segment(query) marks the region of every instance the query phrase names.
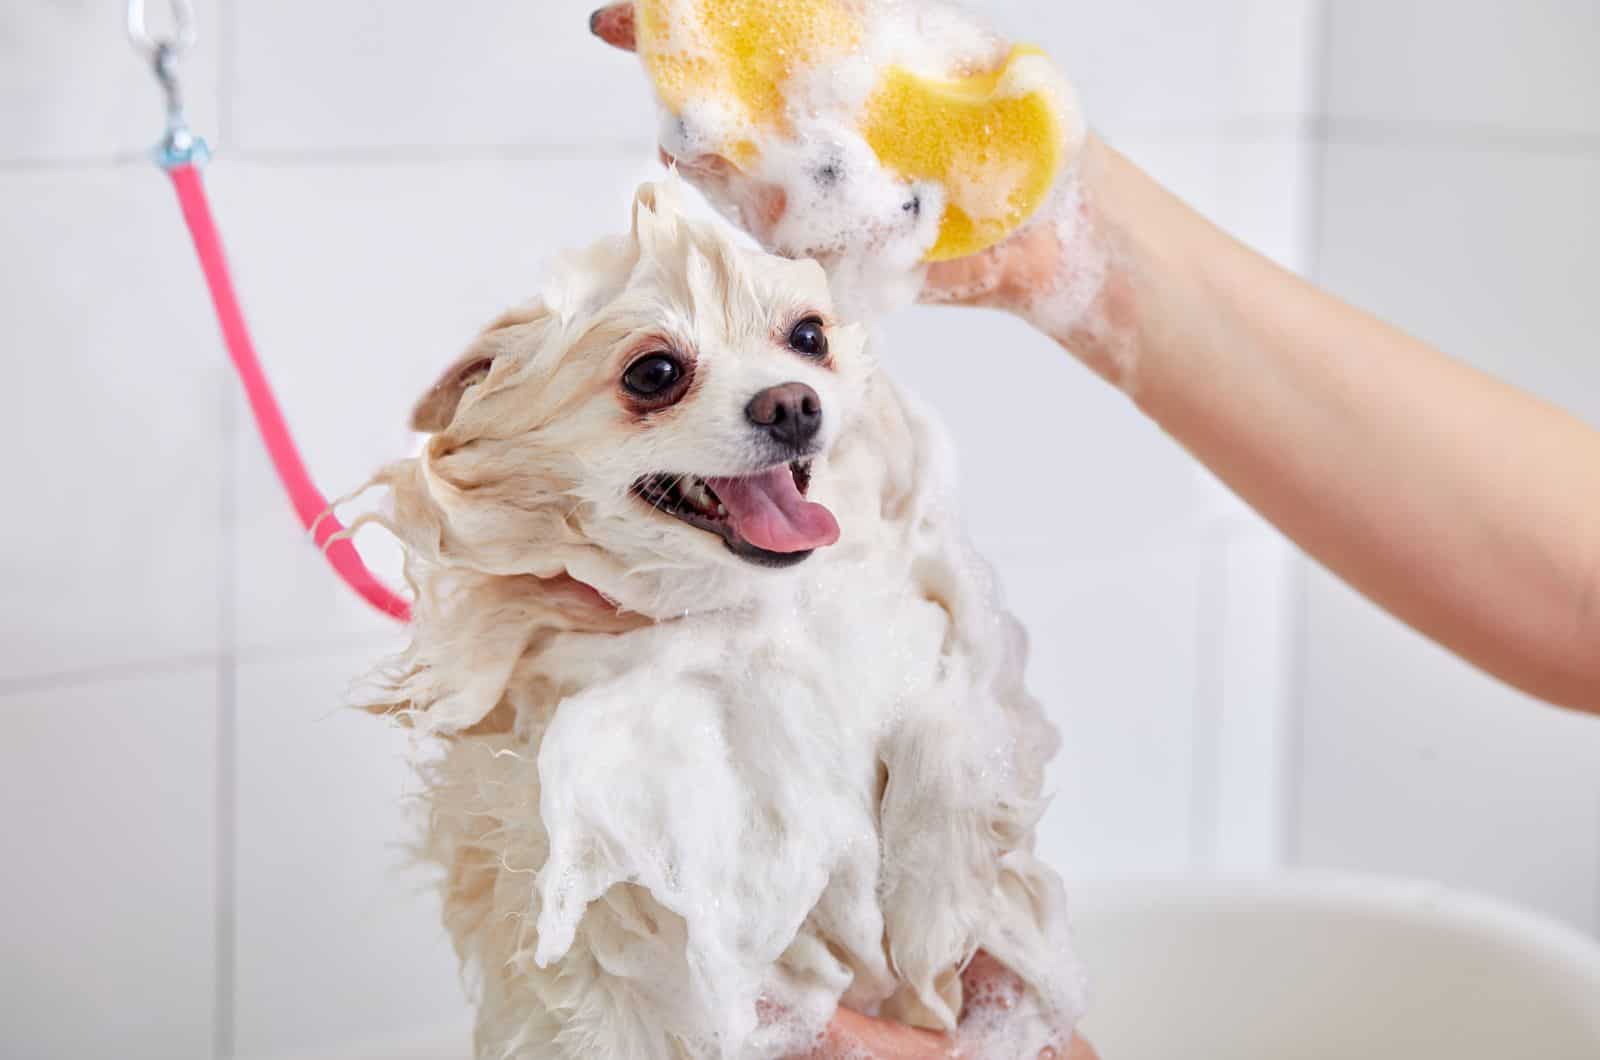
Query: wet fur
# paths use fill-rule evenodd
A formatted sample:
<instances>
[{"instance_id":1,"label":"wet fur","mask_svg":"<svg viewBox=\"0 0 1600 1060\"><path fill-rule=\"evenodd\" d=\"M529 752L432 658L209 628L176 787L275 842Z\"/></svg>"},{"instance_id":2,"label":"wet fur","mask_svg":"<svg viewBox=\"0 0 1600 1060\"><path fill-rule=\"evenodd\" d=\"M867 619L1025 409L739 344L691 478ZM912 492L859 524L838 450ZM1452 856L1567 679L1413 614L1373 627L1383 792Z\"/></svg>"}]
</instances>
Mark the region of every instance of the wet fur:
<instances>
[{"instance_id":1,"label":"wet fur","mask_svg":"<svg viewBox=\"0 0 1600 1060\"><path fill-rule=\"evenodd\" d=\"M1058 878L1031 854L1044 765L1057 737L1021 684L1025 643L948 505L945 444L936 423L875 369L861 331L831 323L829 364L806 363L781 347L781 331L800 312L832 312L820 268L752 253L677 214L671 185L641 189L631 232L566 260L539 300L496 321L418 405L417 426L433 432L422 455L380 473L393 499L386 520L405 544L416 601L411 646L380 671L381 706L438 738L423 765L429 811L426 852L444 870L444 921L475 983L479 1058L779 1056L807 1046L838 1003L950 1030L963 1009L959 972L980 946L1023 977L1029 990L1004 1019L968 1020L976 1055L1032 1055L1070 1029L1081 1005ZM663 469L722 475L756 470L739 411L755 389L795 378L821 394L827 422L810 494L837 514L843 539L789 571L754 568L712 536L647 510L627 489L638 476ZM640 417L615 387L630 356L665 339L695 356L693 392L665 414Z\"/></svg>"}]
</instances>

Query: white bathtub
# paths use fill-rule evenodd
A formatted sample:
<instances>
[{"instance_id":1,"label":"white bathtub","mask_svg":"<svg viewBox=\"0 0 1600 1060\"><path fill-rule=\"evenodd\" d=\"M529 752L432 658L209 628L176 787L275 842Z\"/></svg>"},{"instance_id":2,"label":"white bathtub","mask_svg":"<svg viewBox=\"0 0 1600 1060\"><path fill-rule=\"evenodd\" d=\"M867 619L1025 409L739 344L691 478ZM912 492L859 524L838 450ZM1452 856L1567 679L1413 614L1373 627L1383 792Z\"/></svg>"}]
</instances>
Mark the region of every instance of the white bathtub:
<instances>
[{"instance_id":1,"label":"white bathtub","mask_svg":"<svg viewBox=\"0 0 1600 1060\"><path fill-rule=\"evenodd\" d=\"M1358 878L1293 878L1254 882L1175 881L1081 885L1072 889L1077 939L1093 983L1085 1034L1109 1060L1600 1060L1600 945L1580 934L1504 904L1427 885Z\"/></svg>"},{"instance_id":2,"label":"white bathtub","mask_svg":"<svg viewBox=\"0 0 1600 1060\"><path fill-rule=\"evenodd\" d=\"M1600 1060L1600 945L1568 929L1500 903L1427 885L1358 878L1290 878L1251 882L1173 881L1077 884L1069 889L1080 953L1091 975L1091 1010L1083 1029L1105 1060ZM468 1060L470 1038L463 1022L433 1031L293 1058L297 1060Z\"/></svg>"}]
</instances>

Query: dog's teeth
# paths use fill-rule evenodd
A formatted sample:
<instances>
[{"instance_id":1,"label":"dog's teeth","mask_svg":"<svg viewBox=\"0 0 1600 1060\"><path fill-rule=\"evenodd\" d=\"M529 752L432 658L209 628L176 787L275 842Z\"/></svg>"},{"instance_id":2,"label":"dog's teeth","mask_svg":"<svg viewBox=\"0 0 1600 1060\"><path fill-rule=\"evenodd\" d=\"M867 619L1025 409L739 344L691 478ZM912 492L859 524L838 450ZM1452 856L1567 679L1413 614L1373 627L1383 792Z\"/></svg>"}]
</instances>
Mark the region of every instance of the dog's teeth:
<instances>
[{"instance_id":1,"label":"dog's teeth","mask_svg":"<svg viewBox=\"0 0 1600 1060\"><path fill-rule=\"evenodd\" d=\"M716 512L718 516L723 517L727 516L727 511L724 505L719 502L716 506Z\"/></svg>"},{"instance_id":2,"label":"dog's teeth","mask_svg":"<svg viewBox=\"0 0 1600 1060\"><path fill-rule=\"evenodd\" d=\"M697 508L703 510L710 510L713 504L711 495L705 485L697 480L690 485L687 495L691 503Z\"/></svg>"}]
</instances>

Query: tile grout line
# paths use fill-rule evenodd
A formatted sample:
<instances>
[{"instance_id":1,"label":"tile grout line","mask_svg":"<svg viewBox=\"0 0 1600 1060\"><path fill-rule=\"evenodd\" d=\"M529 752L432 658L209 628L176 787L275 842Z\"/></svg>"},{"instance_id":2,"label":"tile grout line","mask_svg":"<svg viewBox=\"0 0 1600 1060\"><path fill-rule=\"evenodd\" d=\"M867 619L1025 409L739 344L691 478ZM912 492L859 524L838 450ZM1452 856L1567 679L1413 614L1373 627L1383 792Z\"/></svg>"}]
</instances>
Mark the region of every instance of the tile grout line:
<instances>
[{"instance_id":1,"label":"tile grout line","mask_svg":"<svg viewBox=\"0 0 1600 1060\"><path fill-rule=\"evenodd\" d=\"M1311 560L1298 552L1294 557L1289 589L1290 615L1286 653L1286 721L1284 737L1285 770L1283 799L1281 848L1283 865L1289 868L1302 867L1303 822L1306 793L1305 765L1308 755L1307 678L1309 671L1309 613Z\"/></svg>"},{"instance_id":2,"label":"tile grout line","mask_svg":"<svg viewBox=\"0 0 1600 1060\"><path fill-rule=\"evenodd\" d=\"M634 159L651 161L655 160L655 144L646 140L623 139L590 143L504 144L465 144L461 145L401 144L367 147L321 148L256 148L235 150L229 158L251 164L316 167L331 165L375 166L396 165L445 165L453 163L512 162L620 161Z\"/></svg>"},{"instance_id":3,"label":"tile grout line","mask_svg":"<svg viewBox=\"0 0 1600 1060\"><path fill-rule=\"evenodd\" d=\"M212 162L308 168L469 164L507 162L511 163L655 160L655 144L645 140L604 141L588 144L466 144L457 146L397 145L363 148L276 148L234 149L217 133L219 147ZM103 154L69 155L39 158L0 158L0 174L102 171L150 165L149 155L135 151L116 151Z\"/></svg>"},{"instance_id":4,"label":"tile grout line","mask_svg":"<svg viewBox=\"0 0 1600 1060\"><path fill-rule=\"evenodd\" d=\"M147 154L131 151L119 151L92 155L70 155L39 158L0 158L0 174L14 174L69 172L89 172L132 168L136 166L149 166L152 162Z\"/></svg>"},{"instance_id":5,"label":"tile grout line","mask_svg":"<svg viewBox=\"0 0 1600 1060\"><path fill-rule=\"evenodd\" d=\"M1298 833L1302 752L1299 743L1303 723L1303 698L1299 693L1302 661L1305 594L1302 589L1306 560L1296 545L1284 536L1278 571L1280 594L1275 612L1276 628L1274 639L1274 709L1278 725L1273 744L1277 772L1273 778L1274 815L1269 824L1268 841L1272 843L1270 867L1279 873L1290 867L1299 850Z\"/></svg>"},{"instance_id":6,"label":"tile grout line","mask_svg":"<svg viewBox=\"0 0 1600 1060\"><path fill-rule=\"evenodd\" d=\"M1192 124L1133 126L1110 133L1112 143L1217 143L1229 145L1308 139L1314 143L1497 150L1524 156L1558 156L1574 158L1600 158L1600 134L1571 131L1520 130L1506 126L1445 121L1340 117L1328 113L1324 84L1319 108L1305 116L1261 117L1242 116ZM219 121L219 161L289 167L445 165L453 163L611 161L653 157L653 145L641 140L537 144L394 145L365 148L283 148L229 149L227 137L235 130L231 108L225 105ZM0 174L90 171L127 168L149 164L145 153L120 151L102 154L0 159Z\"/></svg>"},{"instance_id":7,"label":"tile grout line","mask_svg":"<svg viewBox=\"0 0 1600 1060\"><path fill-rule=\"evenodd\" d=\"M1215 872L1218 866L1221 826L1222 723L1228 631L1228 560L1229 534L1224 525L1214 526L1205 534L1196 602L1195 652L1196 658L1190 742L1189 872ZM1214 137L1219 146L1234 147L1264 133L1296 142L1305 136L1304 119L1298 116L1285 121L1239 118L1220 120ZM1233 152L1218 149L1212 162L1216 187L1228 187ZM1228 64L1229 43L1219 34L1217 60L1224 69Z\"/></svg>"},{"instance_id":8,"label":"tile grout line","mask_svg":"<svg viewBox=\"0 0 1600 1060\"><path fill-rule=\"evenodd\" d=\"M237 501L234 472L238 438L233 378L227 373L219 373L220 382L218 515L219 519L217 617L219 660L217 671L218 692L215 851L215 974L213 1008L213 1052L216 1060L231 1060L236 1050L237 887L236 882L237 820L237 632L236 625L237 577L236 567Z\"/></svg>"},{"instance_id":9,"label":"tile grout line","mask_svg":"<svg viewBox=\"0 0 1600 1060\"><path fill-rule=\"evenodd\" d=\"M1222 703L1226 641L1226 617L1229 597L1226 572L1228 533L1219 527L1208 533L1205 547L1210 556L1202 566L1196 604L1196 685L1192 707L1190 806L1190 866L1193 871L1216 868L1220 823L1220 789Z\"/></svg>"},{"instance_id":10,"label":"tile grout line","mask_svg":"<svg viewBox=\"0 0 1600 1060\"><path fill-rule=\"evenodd\" d=\"M8 698L37 692L69 690L117 682L171 676L219 666L226 659L237 665L325 659L360 649L384 650L388 643L381 633L338 633L329 635L321 641L269 641L253 644L235 644L230 652L215 651L186 654L0 679L0 712Z\"/></svg>"},{"instance_id":11,"label":"tile grout line","mask_svg":"<svg viewBox=\"0 0 1600 1060\"><path fill-rule=\"evenodd\" d=\"M217 120L216 136L219 143L225 147L232 142L234 127L233 105L235 93L233 80L236 66L235 9L233 0L218 0L217 14L218 18L218 78L216 90Z\"/></svg>"},{"instance_id":12,"label":"tile grout line","mask_svg":"<svg viewBox=\"0 0 1600 1060\"><path fill-rule=\"evenodd\" d=\"M8 698L37 692L68 690L118 682L171 676L220 665L225 657L221 650L160 657L10 678L0 678L0 711ZM265 641L253 644L238 644L225 656L236 665L314 660L338 656L359 649L383 650L389 645L383 633L346 632L329 634L320 641Z\"/></svg>"},{"instance_id":13,"label":"tile grout line","mask_svg":"<svg viewBox=\"0 0 1600 1060\"><path fill-rule=\"evenodd\" d=\"M0 701L13 696L35 692L68 689L119 681L168 676L217 665L219 656L212 651L121 663L114 663L74 670L50 672L30 676L0 680Z\"/></svg>"},{"instance_id":14,"label":"tile grout line","mask_svg":"<svg viewBox=\"0 0 1600 1060\"><path fill-rule=\"evenodd\" d=\"M1329 153L1329 121L1327 114L1331 98L1333 0L1320 0L1318 38L1314 61L1312 110L1314 115L1308 149L1309 169L1306 194L1301 205L1307 244L1307 280L1317 284L1321 271L1321 260L1326 243L1323 220Z\"/></svg>"},{"instance_id":15,"label":"tile grout line","mask_svg":"<svg viewBox=\"0 0 1600 1060\"><path fill-rule=\"evenodd\" d=\"M1325 107L1315 120L1323 139L1341 144L1456 149L1486 149L1528 156L1556 156L1576 158L1600 157L1600 134L1569 131L1526 130L1509 126L1459 121L1446 122L1343 116L1328 114Z\"/></svg>"},{"instance_id":16,"label":"tile grout line","mask_svg":"<svg viewBox=\"0 0 1600 1060\"><path fill-rule=\"evenodd\" d=\"M219 648L218 689L215 900L215 975L213 1005L213 1051L215 1060L232 1060L236 1052L237 976L237 770L238 658L236 541L238 517L235 472L238 443L237 415L232 374L220 372L219 407L218 557L217 623ZM224 148L230 143L233 131L234 7L232 0L219 0L217 37L216 138Z\"/></svg>"},{"instance_id":17,"label":"tile grout line","mask_svg":"<svg viewBox=\"0 0 1600 1060\"><path fill-rule=\"evenodd\" d=\"M1595 940L1600 943L1600 788L1595 793L1595 840L1594 858L1595 872L1595 912L1594 933Z\"/></svg>"},{"instance_id":18,"label":"tile grout line","mask_svg":"<svg viewBox=\"0 0 1600 1060\"><path fill-rule=\"evenodd\" d=\"M1297 549L1292 556L1287 597L1288 617L1284 655L1284 711L1282 801L1279 824L1281 864L1287 868L1302 866L1307 724L1308 651L1311 561ZM1330 123L1326 117L1331 97L1334 0L1322 0L1320 5L1312 104L1316 119L1310 144L1308 189L1302 207L1307 244L1307 280L1317 284L1321 276L1326 237L1324 201L1329 161Z\"/></svg>"}]
</instances>

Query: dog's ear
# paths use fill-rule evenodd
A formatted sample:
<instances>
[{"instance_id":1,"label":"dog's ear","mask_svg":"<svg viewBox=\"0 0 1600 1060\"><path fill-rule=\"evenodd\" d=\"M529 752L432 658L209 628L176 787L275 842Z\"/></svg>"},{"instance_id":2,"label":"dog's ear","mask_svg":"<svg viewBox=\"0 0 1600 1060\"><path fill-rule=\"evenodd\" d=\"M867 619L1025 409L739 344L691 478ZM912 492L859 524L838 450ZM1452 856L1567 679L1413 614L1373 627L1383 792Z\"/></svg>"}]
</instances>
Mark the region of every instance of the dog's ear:
<instances>
[{"instance_id":1,"label":"dog's ear","mask_svg":"<svg viewBox=\"0 0 1600 1060\"><path fill-rule=\"evenodd\" d=\"M683 182L673 169L665 180L643 183L636 189L632 213L632 235L639 247L649 250L671 244L679 235L683 210Z\"/></svg>"},{"instance_id":2,"label":"dog's ear","mask_svg":"<svg viewBox=\"0 0 1600 1060\"><path fill-rule=\"evenodd\" d=\"M536 302L507 311L488 326L469 350L456 360L414 406L411 418L411 429L424 433L437 433L446 429L453 419L465 392L472 386L487 378L496 358L506 347L505 336L500 333L535 322L546 316L546 308L541 302Z\"/></svg>"},{"instance_id":3,"label":"dog's ear","mask_svg":"<svg viewBox=\"0 0 1600 1060\"><path fill-rule=\"evenodd\" d=\"M452 420L466 390L487 377L493 364L493 356L488 348L479 343L460 357L418 401L411 415L411 430L426 433L435 433L445 430Z\"/></svg>"}]
</instances>

